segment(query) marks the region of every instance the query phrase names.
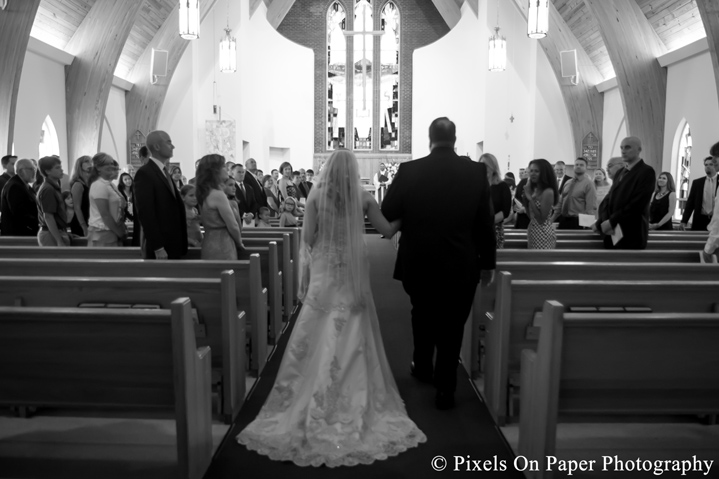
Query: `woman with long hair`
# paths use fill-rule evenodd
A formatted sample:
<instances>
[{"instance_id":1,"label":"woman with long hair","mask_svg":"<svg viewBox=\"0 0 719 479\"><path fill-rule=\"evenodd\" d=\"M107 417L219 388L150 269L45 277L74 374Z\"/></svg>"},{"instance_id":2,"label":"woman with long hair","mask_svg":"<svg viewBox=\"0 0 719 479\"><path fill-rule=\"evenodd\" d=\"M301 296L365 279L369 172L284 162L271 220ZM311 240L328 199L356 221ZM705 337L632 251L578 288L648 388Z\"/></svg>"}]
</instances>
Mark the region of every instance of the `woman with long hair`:
<instances>
[{"instance_id":1,"label":"woman with long hair","mask_svg":"<svg viewBox=\"0 0 719 479\"><path fill-rule=\"evenodd\" d=\"M508 218L512 210L512 195L508 184L503 180L496 157L488 152L479 157L479 162L485 164L488 179L490 187L490 194L495 214L494 224L495 228L495 237L497 249L502 249L504 244L504 231L503 226L504 220Z\"/></svg>"},{"instance_id":2,"label":"woman with long hair","mask_svg":"<svg viewBox=\"0 0 719 479\"><path fill-rule=\"evenodd\" d=\"M608 182L606 171L601 168L597 168L594 173L594 184L596 192L597 200L597 206L599 206L608 193L612 185Z\"/></svg>"},{"instance_id":3,"label":"woman with long hair","mask_svg":"<svg viewBox=\"0 0 719 479\"><path fill-rule=\"evenodd\" d=\"M171 169L171 174L172 180L176 187L178 191L180 191L184 185L183 177L181 169L179 166L176 166Z\"/></svg>"},{"instance_id":4,"label":"woman with long hair","mask_svg":"<svg viewBox=\"0 0 719 479\"><path fill-rule=\"evenodd\" d=\"M559 200L557 181L552 165L546 159L536 159L529 162L528 173L528 181L525 187L526 208L529 212L530 220L527 232L529 249L554 249L556 245L556 232L552 222L553 209Z\"/></svg>"},{"instance_id":5,"label":"woman with long hair","mask_svg":"<svg viewBox=\"0 0 719 479\"><path fill-rule=\"evenodd\" d=\"M197 171L195 184L197 201L201 208L201 217L205 232L202 242L201 259L236 260L238 256L238 248L243 249L240 226L231 208L230 203L224 191L223 186L230 176L225 167L225 158L218 154L210 154L201 158Z\"/></svg>"},{"instance_id":6,"label":"woman with long hair","mask_svg":"<svg viewBox=\"0 0 719 479\"><path fill-rule=\"evenodd\" d=\"M88 225L90 204L89 201L89 185L88 181L93 168L92 160L92 156L82 156L75 161L71 178L70 183L75 215L70 225L72 235L83 236L88 236Z\"/></svg>"},{"instance_id":7,"label":"woman with long hair","mask_svg":"<svg viewBox=\"0 0 719 479\"><path fill-rule=\"evenodd\" d=\"M88 223L88 238L87 245L91 247L110 247L123 246L123 241L127 235L124 214L127 202L123 196L111 181L118 178L119 165L110 155L100 152L92 158L93 169L88 180L89 190L90 209Z\"/></svg>"},{"instance_id":8,"label":"woman with long hair","mask_svg":"<svg viewBox=\"0 0 719 479\"><path fill-rule=\"evenodd\" d=\"M280 210L279 191L274 179L271 175L266 175L262 178L261 183L266 194L268 207L270 208L270 217L277 217L281 213Z\"/></svg>"},{"instance_id":9,"label":"woman with long hair","mask_svg":"<svg viewBox=\"0 0 719 479\"><path fill-rule=\"evenodd\" d=\"M134 221L133 200L133 178L129 173L123 172L120 176L118 182L118 190L123 196L126 201L125 216L126 220Z\"/></svg>"},{"instance_id":10,"label":"woman with long hair","mask_svg":"<svg viewBox=\"0 0 719 479\"><path fill-rule=\"evenodd\" d=\"M278 182L278 187L280 194L280 203L290 196L299 199L296 187L293 182L293 170L291 164L288 162L283 162L280 167L279 172L281 176Z\"/></svg>"},{"instance_id":11,"label":"woman with long hair","mask_svg":"<svg viewBox=\"0 0 719 479\"><path fill-rule=\"evenodd\" d=\"M672 217L675 211L677 199L676 198L676 189L675 182L670 172L663 172L657 177L656 188L650 203L650 207L649 230L673 230Z\"/></svg>"},{"instance_id":12,"label":"woman with long hair","mask_svg":"<svg viewBox=\"0 0 719 479\"><path fill-rule=\"evenodd\" d=\"M337 150L331 155L308 197L302 234L299 295L303 304L285 351L272 389L257 418L240 433L237 440L249 448L278 461L291 461L300 466L334 466L365 464L388 458L426 441L426 437L408 416L385 355L369 279L369 267L363 236L365 215L381 234L390 237L398 230L399 222L387 223L373 196L362 188L357 161L353 153L347 150Z\"/></svg>"}]
</instances>

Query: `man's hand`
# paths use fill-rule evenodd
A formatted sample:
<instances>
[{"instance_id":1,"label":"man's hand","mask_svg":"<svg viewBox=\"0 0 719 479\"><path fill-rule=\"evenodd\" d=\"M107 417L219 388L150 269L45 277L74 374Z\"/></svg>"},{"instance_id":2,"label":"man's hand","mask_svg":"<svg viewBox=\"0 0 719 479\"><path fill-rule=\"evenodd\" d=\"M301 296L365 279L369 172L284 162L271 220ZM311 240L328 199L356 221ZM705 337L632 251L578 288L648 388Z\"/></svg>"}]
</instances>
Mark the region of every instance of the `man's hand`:
<instances>
[{"instance_id":1,"label":"man's hand","mask_svg":"<svg viewBox=\"0 0 719 479\"><path fill-rule=\"evenodd\" d=\"M713 263L713 255L711 254L706 253L703 249L701 252L701 255L704 263Z\"/></svg>"},{"instance_id":2,"label":"man's hand","mask_svg":"<svg viewBox=\"0 0 719 479\"><path fill-rule=\"evenodd\" d=\"M494 280L495 270L493 269L491 270L481 270L480 273L480 284L482 287L486 287L491 285L492 284Z\"/></svg>"},{"instance_id":3,"label":"man's hand","mask_svg":"<svg viewBox=\"0 0 719 479\"><path fill-rule=\"evenodd\" d=\"M601 223L601 227L602 231L605 235L610 235L614 234L614 229L612 228L611 223L609 220L605 220L605 221Z\"/></svg>"},{"instance_id":4,"label":"man's hand","mask_svg":"<svg viewBox=\"0 0 719 479\"><path fill-rule=\"evenodd\" d=\"M685 231L687 226L687 224L685 223L680 223L678 229L681 231Z\"/></svg>"},{"instance_id":5,"label":"man's hand","mask_svg":"<svg viewBox=\"0 0 719 479\"><path fill-rule=\"evenodd\" d=\"M160 260L166 260L168 259L168 255L164 248L159 248L161 249L155 250L155 259Z\"/></svg>"}]
</instances>

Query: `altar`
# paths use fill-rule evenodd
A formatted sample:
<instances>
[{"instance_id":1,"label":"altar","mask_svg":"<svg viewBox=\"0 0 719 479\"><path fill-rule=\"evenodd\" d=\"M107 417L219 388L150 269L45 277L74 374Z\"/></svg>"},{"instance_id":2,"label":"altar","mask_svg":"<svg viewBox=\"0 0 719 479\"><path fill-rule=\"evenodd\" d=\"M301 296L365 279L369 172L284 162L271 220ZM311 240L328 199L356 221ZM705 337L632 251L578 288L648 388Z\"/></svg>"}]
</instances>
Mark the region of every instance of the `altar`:
<instances>
[{"instance_id":1,"label":"altar","mask_svg":"<svg viewBox=\"0 0 719 479\"><path fill-rule=\"evenodd\" d=\"M378 171L380 163L388 164L398 164L412 159L411 154L407 154L383 152L354 152L358 160L360 176L362 178L367 178L371 180ZM331 152L325 153L315 153L313 160L313 170L317 173L320 171L322 166L330 156Z\"/></svg>"}]
</instances>

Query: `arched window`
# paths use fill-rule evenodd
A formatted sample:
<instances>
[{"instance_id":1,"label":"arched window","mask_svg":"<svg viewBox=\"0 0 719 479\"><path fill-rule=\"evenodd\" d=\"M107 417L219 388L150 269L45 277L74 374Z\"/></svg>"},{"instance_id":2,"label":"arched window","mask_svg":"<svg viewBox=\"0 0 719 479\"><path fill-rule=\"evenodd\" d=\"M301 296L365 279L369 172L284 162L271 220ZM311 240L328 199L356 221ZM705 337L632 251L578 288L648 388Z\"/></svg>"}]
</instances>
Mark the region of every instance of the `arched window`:
<instances>
[{"instance_id":1,"label":"arched window","mask_svg":"<svg viewBox=\"0 0 719 479\"><path fill-rule=\"evenodd\" d=\"M327 121L325 146L330 151L343 147L366 151L399 150L399 128L400 15L396 3L391 0L378 6L373 0L339 0L331 3L327 16ZM352 24L352 30L346 27ZM380 70L375 69L380 64Z\"/></svg>"},{"instance_id":2,"label":"arched window","mask_svg":"<svg viewBox=\"0 0 719 479\"><path fill-rule=\"evenodd\" d=\"M45 119L42 126L39 145L39 154L38 158L54 155L59 155L59 144L56 130L49 114Z\"/></svg>"},{"instance_id":3,"label":"arched window","mask_svg":"<svg viewBox=\"0 0 719 479\"><path fill-rule=\"evenodd\" d=\"M345 147L347 107L347 72L346 68L347 58L347 42L344 32L346 28L346 13L344 7L335 0L329 8L327 15L327 128L326 149L331 150Z\"/></svg>"},{"instance_id":4,"label":"arched window","mask_svg":"<svg viewBox=\"0 0 719 479\"><path fill-rule=\"evenodd\" d=\"M381 36L380 45L380 62L381 66L380 81L380 130L381 134L380 141L380 147L384 150L397 150L399 146L399 59L400 37L400 23L399 12L395 4L391 1L384 5L381 15L381 30L385 33Z\"/></svg>"},{"instance_id":5,"label":"arched window","mask_svg":"<svg viewBox=\"0 0 719 479\"><path fill-rule=\"evenodd\" d=\"M671 162L676 165L676 175L675 173L677 192L677 206L674 217L678 219L681 218L682 213L688 194L689 184L692 153L692 140L689 122L683 121L683 124L679 127L681 132L678 141L678 146L675 155L675 161Z\"/></svg>"}]
</instances>

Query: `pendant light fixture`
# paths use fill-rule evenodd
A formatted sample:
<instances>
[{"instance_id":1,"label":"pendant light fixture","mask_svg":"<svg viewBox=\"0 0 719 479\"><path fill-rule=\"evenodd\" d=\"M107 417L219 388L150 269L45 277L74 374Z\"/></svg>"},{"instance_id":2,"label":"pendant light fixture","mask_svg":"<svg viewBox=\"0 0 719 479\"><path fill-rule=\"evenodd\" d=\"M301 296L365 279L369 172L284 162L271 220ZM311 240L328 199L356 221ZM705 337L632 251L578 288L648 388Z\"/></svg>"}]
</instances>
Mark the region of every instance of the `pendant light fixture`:
<instances>
[{"instance_id":1,"label":"pendant light fixture","mask_svg":"<svg viewBox=\"0 0 719 479\"><path fill-rule=\"evenodd\" d=\"M507 56L507 48L506 39L504 36L500 36L499 31L500 30L499 23L499 0L497 3L497 25L495 28L495 34L490 37L488 47L489 48L488 55L488 67L489 71L498 72L504 71L506 68Z\"/></svg>"},{"instance_id":2,"label":"pendant light fixture","mask_svg":"<svg viewBox=\"0 0 719 479\"><path fill-rule=\"evenodd\" d=\"M540 39L546 37L548 33L549 0L529 0L528 27L527 33L528 37L535 39Z\"/></svg>"},{"instance_id":3,"label":"pendant light fixture","mask_svg":"<svg viewBox=\"0 0 719 479\"><path fill-rule=\"evenodd\" d=\"M179 33L182 38L188 40L194 40L199 38L200 30L200 0L179 0Z\"/></svg>"},{"instance_id":4,"label":"pendant light fixture","mask_svg":"<svg viewBox=\"0 0 719 479\"><path fill-rule=\"evenodd\" d=\"M220 43L219 65L221 73L232 73L236 72L237 62L236 39L232 36L232 32L229 26L229 0L228 1L227 6L228 10L227 17L227 25L224 30L225 34Z\"/></svg>"}]
</instances>

